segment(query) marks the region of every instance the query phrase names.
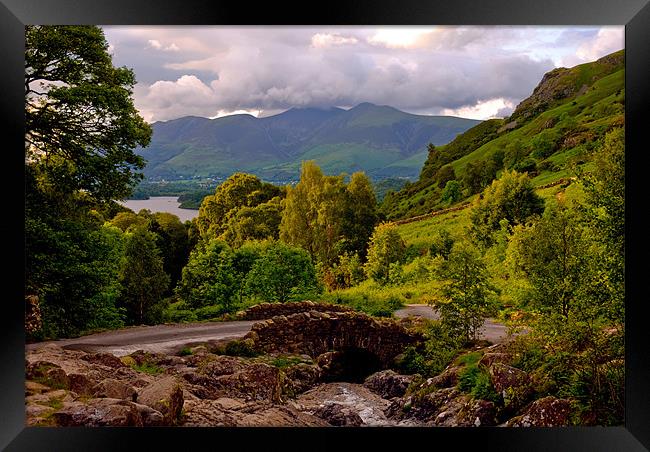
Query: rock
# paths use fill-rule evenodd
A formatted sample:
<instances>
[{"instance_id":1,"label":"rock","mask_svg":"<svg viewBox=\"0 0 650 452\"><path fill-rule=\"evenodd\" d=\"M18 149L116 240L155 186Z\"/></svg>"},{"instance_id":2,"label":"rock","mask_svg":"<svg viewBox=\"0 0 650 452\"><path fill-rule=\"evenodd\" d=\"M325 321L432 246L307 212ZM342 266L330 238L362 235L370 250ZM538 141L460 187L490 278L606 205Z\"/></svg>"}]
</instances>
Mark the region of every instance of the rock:
<instances>
[{"instance_id":1,"label":"rock","mask_svg":"<svg viewBox=\"0 0 650 452\"><path fill-rule=\"evenodd\" d=\"M488 368L493 364L497 363L509 365L513 359L513 355L509 353L499 352L486 352L479 361L478 365L484 366Z\"/></svg>"},{"instance_id":2,"label":"rock","mask_svg":"<svg viewBox=\"0 0 650 452\"><path fill-rule=\"evenodd\" d=\"M500 393L509 388L514 388L526 385L528 381L528 377L527 373L519 369L515 368L500 363L496 363L489 367L489 372L492 383L496 391Z\"/></svg>"},{"instance_id":3,"label":"rock","mask_svg":"<svg viewBox=\"0 0 650 452\"><path fill-rule=\"evenodd\" d=\"M533 392L528 374L521 370L499 363L495 363L490 366L489 371L491 381L495 389L503 398L505 407L511 410L515 410L524 405Z\"/></svg>"},{"instance_id":4,"label":"rock","mask_svg":"<svg viewBox=\"0 0 650 452\"><path fill-rule=\"evenodd\" d=\"M364 423L359 414L353 411L341 404L335 403L327 403L315 410L314 415L326 420L330 424L336 426L360 426Z\"/></svg>"},{"instance_id":5,"label":"rock","mask_svg":"<svg viewBox=\"0 0 650 452\"><path fill-rule=\"evenodd\" d=\"M35 380L38 382L53 388L69 388L68 383L69 384L66 372L57 364L47 361L36 361L28 364L26 371L26 380Z\"/></svg>"},{"instance_id":6,"label":"rock","mask_svg":"<svg viewBox=\"0 0 650 452\"><path fill-rule=\"evenodd\" d=\"M572 410L570 401L566 399L560 399L550 396L536 400L526 408L522 414L511 419L504 424L506 427L552 427L565 426L569 425L570 415Z\"/></svg>"},{"instance_id":7,"label":"rock","mask_svg":"<svg viewBox=\"0 0 650 452\"><path fill-rule=\"evenodd\" d=\"M283 381L282 375L279 369L275 367L260 363L254 363L230 375L223 375L213 380L210 384L214 387L219 389L232 396L249 400L264 400L274 402L280 402L281 400Z\"/></svg>"},{"instance_id":8,"label":"rock","mask_svg":"<svg viewBox=\"0 0 650 452\"><path fill-rule=\"evenodd\" d=\"M103 426L143 426L143 421L139 411L134 403L116 399L105 398L101 399L92 399L85 403L78 401L70 403L65 403L63 408L55 412L53 416L57 425L65 427L72 426L84 426L88 427Z\"/></svg>"},{"instance_id":9,"label":"rock","mask_svg":"<svg viewBox=\"0 0 650 452\"><path fill-rule=\"evenodd\" d=\"M217 355L206 364L205 364L201 370L201 374L209 377L214 378L224 375L229 375L241 370L247 365L245 363L241 358L228 356L221 356Z\"/></svg>"},{"instance_id":10,"label":"rock","mask_svg":"<svg viewBox=\"0 0 650 452\"><path fill-rule=\"evenodd\" d=\"M68 385L69 389L77 393L87 395L92 395L92 389L96 384L87 374L73 373L69 373L68 376Z\"/></svg>"},{"instance_id":11,"label":"rock","mask_svg":"<svg viewBox=\"0 0 650 452\"><path fill-rule=\"evenodd\" d=\"M462 407L457 416L456 425L461 426L473 426L477 427L484 426L493 426L497 425L497 410L495 405L492 401L480 400L473 400Z\"/></svg>"},{"instance_id":12,"label":"rock","mask_svg":"<svg viewBox=\"0 0 650 452\"><path fill-rule=\"evenodd\" d=\"M402 397L413 380L413 376L404 375L400 375L391 370L384 370L371 375L364 381L364 386L381 395L383 398L388 399L395 397Z\"/></svg>"},{"instance_id":13,"label":"rock","mask_svg":"<svg viewBox=\"0 0 650 452\"><path fill-rule=\"evenodd\" d=\"M165 419L162 413L146 405L135 403L134 404L142 420L143 426L147 427L150 426L166 426Z\"/></svg>"},{"instance_id":14,"label":"rock","mask_svg":"<svg viewBox=\"0 0 650 452\"><path fill-rule=\"evenodd\" d=\"M294 395L299 394L315 386L320 381L321 371L318 366L305 363L300 363L290 367L284 371L286 377L285 384L288 390Z\"/></svg>"},{"instance_id":15,"label":"rock","mask_svg":"<svg viewBox=\"0 0 650 452\"><path fill-rule=\"evenodd\" d=\"M112 379L107 379L100 382L92 388L91 392L94 398L110 398L134 401L135 402L137 398L137 391L132 387L118 380Z\"/></svg>"},{"instance_id":16,"label":"rock","mask_svg":"<svg viewBox=\"0 0 650 452\"><path fill-rule=\"evenodd\" d=\"M126 366L124 362L119 358L111 354L107 353L90 353L81 357L83 360L93 364L97 364L116 369Z\"/></svg>"},{"instance_id":17,"label":"rock","mask_svg":"<svg viewBox=\"0 0 650 452\"><path fill-rule=\"evenodd\" d=\"M45 385L32 381L26 381L25 384L25 392L26 396L37 394L40 394L51 390L51 388Z\"/></svg>"},{"instance_id":18,"label":"rock","mask_svg":"<svg viewBox=\"0 0 650 452\"><path fill-rule=\"evenodd\" d=\"M175 425L180 418L182 408L184 403L182 387L174 376L166 376L152 383L138 392L137 397L138 403L146 405L162 413L167 425Z\"/></svg>"},{"instance_id":19,"label":"rock","mask_svg":"<svg viewBox=\"0 0 650 452\"><path fill-rule=\"evenodd\" d=\"M462 366L449 366L440 374L434 377L430 378L425 382L426 386L434 386L438 388L445 388L452 387L457 385L459 381L459 375L463 368Z\"/></svg>"}]
</instances>

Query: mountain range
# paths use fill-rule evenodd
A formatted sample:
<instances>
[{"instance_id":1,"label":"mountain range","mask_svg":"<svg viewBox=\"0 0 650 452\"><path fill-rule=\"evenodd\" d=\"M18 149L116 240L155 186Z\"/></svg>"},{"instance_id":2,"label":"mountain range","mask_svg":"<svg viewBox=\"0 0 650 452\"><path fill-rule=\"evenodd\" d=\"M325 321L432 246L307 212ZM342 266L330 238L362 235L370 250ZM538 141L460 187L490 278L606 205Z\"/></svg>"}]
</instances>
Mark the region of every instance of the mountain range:
<instances>
[{"instance_id":1,"label":"mountain range","mask_svg":"<svg viewBox=\"0 0 650 452\"><path fill-rule=\"evenodd\" d=\"M327 174L362 171L377 179L392 177L416 178L427 157L427 144L443 145L481 121L448 116L430 116L409 114L392 107L363 103L348 110L337 108L294 108L277 115L260 118L245 114L232 115L214 119L191 116L152 124L153 132L150 146L135 150L148 161L143 173L150 179L184 179L198 177L227 177L237 171L245 171L271 181L297 180L302 160L315 160Z\"/></svg>"}]
</instances>

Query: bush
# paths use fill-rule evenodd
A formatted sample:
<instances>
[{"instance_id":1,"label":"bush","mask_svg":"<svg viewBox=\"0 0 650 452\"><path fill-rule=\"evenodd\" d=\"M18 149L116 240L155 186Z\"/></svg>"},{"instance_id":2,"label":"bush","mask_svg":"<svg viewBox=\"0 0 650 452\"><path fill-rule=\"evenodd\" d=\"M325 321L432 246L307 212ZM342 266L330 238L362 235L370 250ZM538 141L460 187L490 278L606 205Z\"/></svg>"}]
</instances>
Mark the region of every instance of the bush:
<instances>
[{"instance_id":1,"label":"bush","mask_svg":"<svg viewBox=\"0 0 650 452\"><path fill-rule=\"evenodd\" d=\"M221 316L227 312L223 305L215 305L211 306L205 306L194 311L195 317L199 320L208 320L217 318Z\"/></svg>"},{"instance_id":2,"label":"bush","mask_svg":"<svg viewBox=\"0 0 650 452\"><path fill-rule=\"evenodd\" d=\"M258 356L259 352L254 348L253 342L249 339L242 340L234 340L227 343L224 350L225 354L229 356L252 357Z\"/></svg>"}]
</instances>

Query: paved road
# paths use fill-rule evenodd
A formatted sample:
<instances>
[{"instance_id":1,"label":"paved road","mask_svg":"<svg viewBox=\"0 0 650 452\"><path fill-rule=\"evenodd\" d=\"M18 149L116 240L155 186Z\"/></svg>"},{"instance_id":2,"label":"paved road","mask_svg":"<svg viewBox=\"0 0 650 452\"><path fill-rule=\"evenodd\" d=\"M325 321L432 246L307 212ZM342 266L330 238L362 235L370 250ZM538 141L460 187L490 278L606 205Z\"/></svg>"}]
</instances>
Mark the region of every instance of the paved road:
<instances>
[{"instance_id":1,"label":"paved road","mask_svg":"<svg viewBox=\"0 0 650 452\"><path fill-rule=\"evenodd\" d=\"M156 353L175 353L184 346L211 341L240 338L250 331L254 321L232 321L228 322L213 322L131 327L119 330L94 334L72 339L68 339L30 344L26 346L27 350L35 349L49 343L53 343L67 349L77 349L86 351L111 353L117 356L123 356L138 350L143 350ZM396 317L405 317L409 315L420 316L427 318L437 318L437 314L431 307L424 305L408 305L403 309L396 311ZM492 342L499 342L506 337L505 326L488 320L485 325L483 337Z\"/></svg>"},{"instance_id":2,"label":"paved road","mask_svg":"<svg viewBox=\"0 0 650 452\"><path fill-rule=\"evenodd\" d=\"M95 352L108 352L120 357L138 350L143 350L156 353L172 353L187 345L197 343L203 343L214 340L241 338L250 331L254 321L231 321L229 322L214 322L177 324L133 327L112 331L94 334L72 339L44 342L27 345L27 350L34 349L49 343L53 343L67 349L76 349Z\"/></svg>"},{"instance_id":3,"label":"paved road","mask_svg":"<svg viewBox=\"0 0 650 452\"><path fill-rule=\"evenodd\" d=\"M493 319L487 319L484 324L479 337L494 343L501 343L507 336L507 327ZM420 304L407 304L404 308L395 312L395 316L399 318L410 316L422 317L429 319L439 319L439 315L431 306Z\"/></svg>"}]
</instances>

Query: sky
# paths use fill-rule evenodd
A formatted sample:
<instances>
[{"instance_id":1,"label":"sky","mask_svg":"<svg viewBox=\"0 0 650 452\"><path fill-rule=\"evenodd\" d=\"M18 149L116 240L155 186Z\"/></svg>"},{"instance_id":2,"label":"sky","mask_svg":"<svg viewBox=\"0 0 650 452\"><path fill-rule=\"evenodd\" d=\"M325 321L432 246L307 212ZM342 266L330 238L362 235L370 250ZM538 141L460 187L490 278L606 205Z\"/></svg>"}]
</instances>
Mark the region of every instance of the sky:
<instances>
[{"instance_id":1,"label":"sky","mask_svg":"<svg viewBox=\"0 0 650 452\"><path fill-rule=\"evenodd\" d=\"M499 26L320 27L150 26L103 26L115 66L132 67L138 80L134 90L135 105L147 122L164 121L190 115L212 118L241 113L262 117L277 114L292 108L350 108L363 102L386 105L414 114L456 116L481 120L508 116L519 102L530 95L545 73L556 67L570 67L596 59L624 47L624 27L507 27Z\"/></svg>"}]
</instances>

